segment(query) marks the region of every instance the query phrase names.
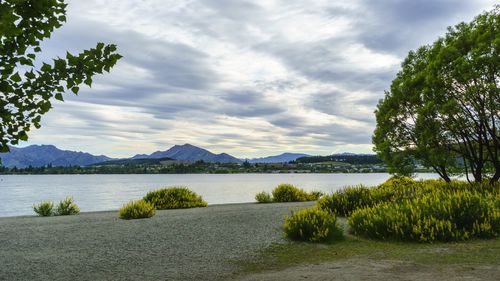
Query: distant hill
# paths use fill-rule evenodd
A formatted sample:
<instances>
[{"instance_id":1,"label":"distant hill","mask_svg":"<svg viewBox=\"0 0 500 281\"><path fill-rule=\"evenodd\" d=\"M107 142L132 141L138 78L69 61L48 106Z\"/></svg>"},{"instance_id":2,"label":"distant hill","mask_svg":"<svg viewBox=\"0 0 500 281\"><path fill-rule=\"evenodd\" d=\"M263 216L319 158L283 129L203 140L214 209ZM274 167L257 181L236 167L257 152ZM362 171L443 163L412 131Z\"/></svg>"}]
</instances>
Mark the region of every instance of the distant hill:
<instances>
[{"instance_id":1,"label":"distant hill","mask_svg":"<svg viewBox=\"0 0 500 281\"><path fill-rule=\"evenodd\" d=\"M224 153L219 154L215 154L205 149L194 146L190 144L186 144L182 145L176 145L169 149L165 151L158 151L153 153L149 155L141 154L136 155L130 159L146 159L165 158L169 158L177 160L194 161L202 160L206 162L218 163L242 163L243 161L228 154Z\"/></svg>"},{"instance_id":2,"label":"distant hill","mask_svg":"<svg viewBox=\"0 0 500 281\"><path fill-rule=\"evenodd\" d=\"M184 161L188 162L195 162L200 160L212 163L242 163L245 161L225 153L215 154L205 149L189 144L176 145L165 151L157 151L151 154L138 154L133 157L126 159L114 159L103 155L97 156L88 153L64 150L59 149L52 145L33 145L22 148L10 147L11 152L0 154L3 166L23 168L30 166L35 167L39 167L48 165L57 166L86 166L95 164L104 165L127 165L156 164L167 161L181 163ZM367 154L357 154L346 152L339 154L335 154L328 156L310 156L306 154L294 153L285 153L278 155L259 158L247 159L249 163L286 163L292 161L296 161L300 163L315 163L332 161L353 164L379 164L383 162L375 155Z\"/></svg>"},{"instance_id":3,"label":"distant hill","mask_svg":"<svg viewBox=\"0 0 500 281\"><path fill-rule=\"evenodd\" d=\"M302 157L295 160L300 163L316 163L333 161L334 162L342 162L350 164L358 165L363 164L382 164L382 160L375 154L364 154L344 153L339 154L335 154L327 156L316 156Z\"/></svg>"},{"instance_id":4,"label":"distant hill","mask_svg":"<svg viewBox=\"0 0 500 281\"><path fill-rule=\"evenodd\" d=\"M14 167L22 168L31 166L36 167L46 166L50 164L53 166L84 166L113 159L103 155L97 156L88 153L71 151L65 150L61 150L52 145L32 145L22 148L10 147L10 153L1 153L0 157L2 160L2 165L8 167Z\"/></svg>"},{"instance_id":5,"label":"distant hill","mask_svg":"<svg viewBox=\"0 0 500 281\"><path fill-rule=\"evenodd\" d=\"M295 161L297 159L302 157L306 157L310 156L310 155L298 153L284 153L279 155L278 155L259 158L248 159L249 164L250 163L286 163L291 161Z\"/></svg>"},{"instance_id":6,"label":"distant hill","mask_svg":"<svg viewBox=\"0 0 500 281\"><path fill-rule=\"evenodd\" d=\"M123 159L113 160L92 164L92 166L103 166L124 165L154 165L161 164L165 162L174 162L178 161L170 158L144 158L134 159L130 158L128 159Z\"/></svg>"}]
</instances>

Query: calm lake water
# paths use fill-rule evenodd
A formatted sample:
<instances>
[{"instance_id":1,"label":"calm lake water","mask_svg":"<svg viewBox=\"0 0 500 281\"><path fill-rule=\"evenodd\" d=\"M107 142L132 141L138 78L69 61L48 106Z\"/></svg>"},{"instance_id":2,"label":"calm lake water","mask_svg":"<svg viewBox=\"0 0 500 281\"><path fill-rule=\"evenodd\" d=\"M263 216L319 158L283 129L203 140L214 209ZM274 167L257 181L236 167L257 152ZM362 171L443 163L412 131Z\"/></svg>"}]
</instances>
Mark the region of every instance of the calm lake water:
<instances>
[{"instance_id":1,"label":"calm lake water","mask_svg":"<svg viewBox=\"0 0 500 281\"><path fill-rule=\"evenodd\" d=\"M83 212L115 210L130 200L142 198L148 191L165 186L180 185L188 186L203 197L210 204L219 204L253 202L256 193L262 191L270 191L280 183L291 183L307 190L318 190L328 193L335 191L347 185L378 185L390 177L388 174L378 173L368 174L225 174L221 175L205 174L147 175L0 175L0 217L10 216L33 215L32 205L41 201L50 200L56 202L68 196L72 196ZM419 174L417 178L437 178L436 174Z\"/></svg>"}]
</instances>

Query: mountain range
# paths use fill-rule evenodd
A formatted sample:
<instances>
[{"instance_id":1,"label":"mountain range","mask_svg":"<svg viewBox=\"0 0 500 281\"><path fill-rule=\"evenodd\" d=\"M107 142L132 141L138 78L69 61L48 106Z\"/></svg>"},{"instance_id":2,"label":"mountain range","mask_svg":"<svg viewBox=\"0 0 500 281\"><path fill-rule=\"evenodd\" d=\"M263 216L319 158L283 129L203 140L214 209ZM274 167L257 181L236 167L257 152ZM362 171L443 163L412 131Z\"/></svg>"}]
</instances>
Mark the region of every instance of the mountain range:
<instances>
[{"instance_id":1,"label":"mountain range","mask_svg":"<svg viewBox=\"0 0 500 281\"><path fill-rule=\"evenodd\" d=\"M246 160L250 163L285 163L296 160L298 158L310 156L310 155L298 153L284 153L279 155L259 158L248 159Z\"/></svg>"},{"instance_id":2,"label":"mountain range","mask_svg":"<svg viewBox=\"0 0 500 281\"><path fill-rule=\"evenodd\" d=\"M279 163L292 161L308 155L296 153L284 153L279 155L260 158L246 159L239 159L226 153L215 154L205 149L188 144L176 145L165 151L157 151L151 154L138 154L130 158L120 159L111 158L103 155L97 156L87 153L59 149L52 145L32 145L24 148L10 147L10 152L0 154L1 164L7 167L14 167L23 168L31 166L38 167L49 165L58 166L84 166L116 160L139 159L162 159L166 158L185 161L195 161L202 160L206 162L233 163L242 163L245 161L252 163Z\"/></svg>"},{"instance_id":3,"label":"mountain range","mask_svg":"<svg viewBox=\"0 0 500 281\"><path fill-rule=\"evenodd\" d=\"M10 152L0 154L1 164L7 167L14 167L23 168L31 166L36 167L45 166L50 164L54 166L72 166L70 165L84 166L92 164L111 160L112 158L103 155L97 156L88 153L71 151L65 150L61 150L52 145L33 145L22 148L10 147Z\"/></svg>"},{"instance_id":4,"label":"mountain range","mask_svg":"<svg viewBox=\"0 0 500 281\"><path fill-rule=\"evenodd\" d=\"M205 149L194 146L190 144L185 144L183 145L175 145L171 148L165 151L157 151L149 155L141 154L135 155L130 159L146 159L169 158L177 160L193 161L197 161L202 160L206 162L221 163L242 163L243 161L228 154L227 153L215 154Z\"/></svg>"}]
</instances>

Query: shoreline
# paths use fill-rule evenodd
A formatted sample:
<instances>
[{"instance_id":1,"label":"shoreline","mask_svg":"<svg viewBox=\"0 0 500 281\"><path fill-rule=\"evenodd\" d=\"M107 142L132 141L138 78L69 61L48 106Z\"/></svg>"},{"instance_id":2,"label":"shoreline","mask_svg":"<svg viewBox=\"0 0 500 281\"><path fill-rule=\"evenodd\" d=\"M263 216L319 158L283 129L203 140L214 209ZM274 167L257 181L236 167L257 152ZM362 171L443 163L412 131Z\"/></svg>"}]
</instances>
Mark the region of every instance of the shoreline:
<instances>
[{"instance_id":1,"label":"shoreline","mask_svg":"<svg viewBox=\"0 0 500 281\"><path fill-rule=\"evenodd\" d=\"M97 215L101 214L114 213L118 214L119 209L109 209L111 210L93 211L87 211L81 212L75 215L67 216L51 216L45 217L39 216L34 213L33 215L28 215L0 216L0 224L2 219L31 218L42 218L65 217L69 217L90 215L94 214ZM242 202L240 203L229 203L211 204L206 207L200 208L201 207L193 208L173 209L161 210L157 210L157 212L170 211L174 211L194 209L202 209L206 208L230 206L247 205L254 205L259 204L263 205L263 203L253 202ZM301 203L310 203L308 202L275 202L273 203L265 203L268 204L280 204Z\"/></svg>"},{"instance_id":2,"label":"shoreline","mask_svg":"<svg viewBox=\"0 0 500 281\"><path fill-rule=\"evenodd\" d=\"M7 280L189 280L227 280L236 269L235 261L251 259L263 249L273 244L286 242L281 230L284 216L289 214L291 210L311 206L315 202L295 203L257 204L253 203L213 205L205 208L159 210L154 217L148 219L128 220L120 220L116 211L88 212L70 216L40 217L12 217L0 218L0 275Z\"/></svg>"},{"instance_id":3,"label":"shoreline","mask_svg":"<svg viewBox=\"0 0 500 281\"><path fill-rule=\"evenodd\" d=\"M290 172L255 172L233 173L9 173L5 174L0 172L0 176L22 176L45 175L52 175L50 176L59 175L241 175L248 174L252 175L261 174L274 174L278 175L283 174L347 174L345 175L354 174L387 174L390 172L347 172L349 173L341 172L302 172L304 171L296 172ZM417 171L416 174L436 174L435 171L429 170L427 171Z\"/></svg>"}]
</instances>

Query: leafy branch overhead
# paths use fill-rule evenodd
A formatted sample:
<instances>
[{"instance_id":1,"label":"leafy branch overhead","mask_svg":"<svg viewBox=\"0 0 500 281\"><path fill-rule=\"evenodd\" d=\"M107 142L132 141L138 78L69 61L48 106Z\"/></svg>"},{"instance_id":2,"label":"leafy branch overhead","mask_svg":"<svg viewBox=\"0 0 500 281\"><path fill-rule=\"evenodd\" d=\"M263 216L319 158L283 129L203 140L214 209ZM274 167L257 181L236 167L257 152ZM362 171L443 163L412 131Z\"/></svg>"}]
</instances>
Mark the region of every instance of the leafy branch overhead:
<instances>
[{"instance_id":1,"label":"leafy branch overhead","mask_svg":"<svg viewBox=\"0 0 500 281\"><path fill-rule=\"evenodd\" d=\"M16 145L20 140L26 141L31 127L39 128L42 116L52 108L51 99L63 100L63 94L68 91L78 95L80 85L85 84L91 86L93 76L110 70L122 56L116 53L117 48L114 44L106 45L100 42L93 48L84 51L77 55L67 53L65 58L56 58L50 63L42 63L40 67L35 67L36 57L41 51L40 42L50 37L54 30L61 27L66 20L66 5L64 0L8 0L0 2L0 152L5 152L9 150L8 144Z\"/></svg>"}]
</instances>

